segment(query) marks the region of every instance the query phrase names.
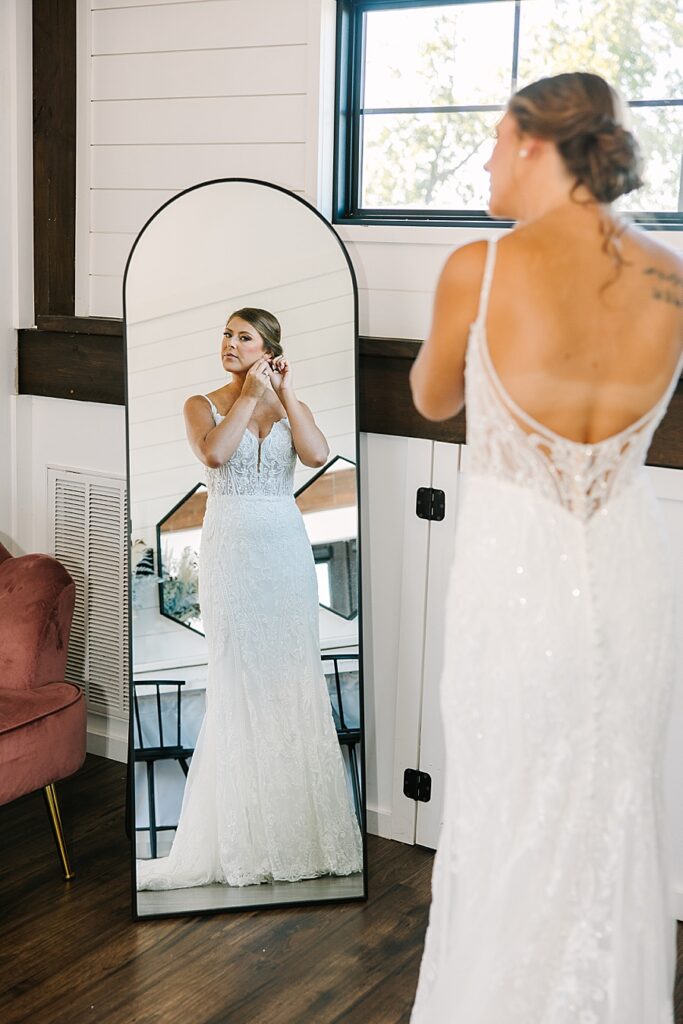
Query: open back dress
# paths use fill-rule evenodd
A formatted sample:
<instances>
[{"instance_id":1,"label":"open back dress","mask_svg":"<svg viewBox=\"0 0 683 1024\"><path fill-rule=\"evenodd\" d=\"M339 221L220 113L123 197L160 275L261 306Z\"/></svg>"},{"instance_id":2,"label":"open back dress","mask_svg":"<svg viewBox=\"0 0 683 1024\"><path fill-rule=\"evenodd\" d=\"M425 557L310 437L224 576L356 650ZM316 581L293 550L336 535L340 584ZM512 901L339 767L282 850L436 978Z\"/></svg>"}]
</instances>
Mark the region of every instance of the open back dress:
<instances>
[{"instance_id":1,"label":"open back dress","mask_svg":"<svg viewBox=\"0 0 683 1024\"><path fill-rule=\"evenodd\" d=\"M469 466L464 474L445 609L444 652L440 699L446 754L444 817L433 867L431 906L411 1024L671 1024L676 946L669 839L664 817L662 763L672 693L678 665L676 591L665 526L643 463L653 434L665 412L683 365L683 356L661 400L634 424L599 443L583 444L560 436L525 413L506 391L490 359L485 318L497 250L493 239L488 248L478 314L468 338L465 377Z\"/></svg>"}]
</instances>

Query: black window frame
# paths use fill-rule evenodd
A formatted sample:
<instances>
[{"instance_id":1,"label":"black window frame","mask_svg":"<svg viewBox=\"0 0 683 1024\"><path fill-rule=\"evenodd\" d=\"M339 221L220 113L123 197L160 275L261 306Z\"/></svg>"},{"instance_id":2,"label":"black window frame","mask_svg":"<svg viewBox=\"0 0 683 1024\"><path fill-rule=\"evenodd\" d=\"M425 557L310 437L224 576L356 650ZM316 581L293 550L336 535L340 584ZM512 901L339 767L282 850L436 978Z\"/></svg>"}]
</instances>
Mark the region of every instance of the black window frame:
<instances>
[{"instance_id":1,"label":"black window frame","mask_svg":"<svg viewBox=\"0 0 683 1024\"><path fill-rule=\"evenodd\" d=\"M487 211L371 209L359 207L360 149L360 126L362 114L360 100L362 73L364 61L363 16L368 11L444 6L449 7L469 3L497 3L501 0L338 0L337 7L334 155L333 164L332 222L336 224L473 227L513 227L515 221L490 217ZM661 230L683 230L683 210L675 212L642 211L628 214L629 218L644 229ZM387 113L476 110L492 111L505 109L504 104L468 105L453 107L386 108ZM516 81L520 13L522 0L509 0L515 4L512 71L512 90ZM682 98L665 100L637 100L628 102L629 107L668 106L683 106ZM681 173L683 190L683 160Z\"/></svg>"}]
</instances>

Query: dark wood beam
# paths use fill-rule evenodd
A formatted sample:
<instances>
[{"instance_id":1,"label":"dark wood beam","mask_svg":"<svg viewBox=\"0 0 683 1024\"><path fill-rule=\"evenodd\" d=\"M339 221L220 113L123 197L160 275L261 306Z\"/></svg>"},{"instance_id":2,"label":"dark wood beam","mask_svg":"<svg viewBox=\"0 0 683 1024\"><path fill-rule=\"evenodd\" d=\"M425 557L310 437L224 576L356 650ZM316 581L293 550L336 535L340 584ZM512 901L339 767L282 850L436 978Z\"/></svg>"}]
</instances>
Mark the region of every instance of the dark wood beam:
<instances>
[{"instance_id":1,"label":"dark wood beam","mask_svg":"<svg viewBox=\"0 0 683 1024\"><path fill-rule=\"evenodd\" d=\"M34 287L36 316L50 314L74 314L75 248L76 136L76 0L33 0L33 173L34 195Z\"/></svg>"},{"instance_id":2,"label":"dark wood beam","mask_svg":"<svg viewBox=\"0 0 683 1024\"><path fill-rule=\"evenodd\" d=\"M359 391L360 395L359 426L361 431L424 438L462 444L465 440L465 416L464 411L449 420L438 422L425 420L414 407L408 379L410 368L419 350L421 342L407 339L384 339L360 337L360 372Z\"/></svg>"},{"instance_id":3,"label":"dark wood beam","mask_svg":"<svg viewBox=\"0 0 683 1024\"><path fill-rule=\"evenodd\" d=\"M95 321L107 325L107 333L86 334L72 331L23 330L19 332L19 392L83 401L125 404L123 338L114 332L121 321ZM361 337L359 341L359 427L360 431L421 438L452 443L464 443L466 438L466 418L464 410L452 419L440 422L425 420L414 408L407 375L422 342L406 339L384 339ZM646 462L651 465L683 469L683 377L673 397L666 415L654 436Z\"/></svg>"},{"instance_id":4,"label":"dark wood beam","mask_svg":"<svg viewBox=\"0 0 683 1024\"><path fill-rule=\"evenodd\" d=\"M104 335L115 337L123 337L124 331L123 319L88 317L64 316L56 315L37 315L36 320L36 325L39 330L58 332Z\"/></svg>"},{"instance_id":5,"label":"dark wood beam","mask_svg":"<svg viewBox=\"0 0 683 1024\"><path fill-rule=\"evenodd\" d=\"M123 338L102 334L89 334L31 329L18 331L18 393L29 394L82 401L121 405L125 403Z\"/></svg>"}]
</instances>

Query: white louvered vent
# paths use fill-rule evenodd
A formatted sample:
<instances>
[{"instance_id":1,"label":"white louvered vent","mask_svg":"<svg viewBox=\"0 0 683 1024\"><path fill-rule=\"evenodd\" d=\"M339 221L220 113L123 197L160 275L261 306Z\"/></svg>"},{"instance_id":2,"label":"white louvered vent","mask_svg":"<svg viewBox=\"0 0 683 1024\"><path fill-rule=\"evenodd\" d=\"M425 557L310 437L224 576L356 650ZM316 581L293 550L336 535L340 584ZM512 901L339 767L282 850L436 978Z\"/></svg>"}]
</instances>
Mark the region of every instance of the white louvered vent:
<instances>
[{"instance_id":1,"label":"white louvered vent","mask_svg":"<svg viewBox=\"0 0 683 1024\"><path fill-rule=\"evenodd\" d=\"M127 587L125 554L127 511L125 479L48 466L49 507L52 515L52 554L64 565L76 583L76 598L68 652L66 678L84 687L89 711L108 717L128 718L128 630Z\"/></svg>"}]
</instances>

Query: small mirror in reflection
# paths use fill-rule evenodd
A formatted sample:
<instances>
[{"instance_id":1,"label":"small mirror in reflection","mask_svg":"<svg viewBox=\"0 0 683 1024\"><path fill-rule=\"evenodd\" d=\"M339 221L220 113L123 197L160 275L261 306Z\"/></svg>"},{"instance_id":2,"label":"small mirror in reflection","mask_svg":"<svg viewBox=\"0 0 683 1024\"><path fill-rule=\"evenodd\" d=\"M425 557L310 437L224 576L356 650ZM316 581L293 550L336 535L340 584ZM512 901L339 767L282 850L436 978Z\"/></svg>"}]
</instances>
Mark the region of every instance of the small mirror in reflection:
<instances>
[{"instance_id":1,"label":"small mirror in reflection","mask_svg":"<svg viewBox=\"0 0 683 1024\"><path fill-rule=\"evenodd\" d=\"M205 484L199 483L171 511L157 526L157 556L160 569L159 592L159 605L162 614L198 632L203 633L198 591L198 554L203 520L205 515L207 494Z\"/></svg>"},{"instance_id":2,"label":"small mirror in reflection","mask_svg":"<svg viewBox=\"0 0 683 1024\"><path fill-rule=\"evenodd\" d=\"M318 582L319 604L347 620L357 616L357 580L356 479L355 466L348 460L337 455L321 473L301 488L296 497L313 550Z\"/></svg>"}]
</instances>

